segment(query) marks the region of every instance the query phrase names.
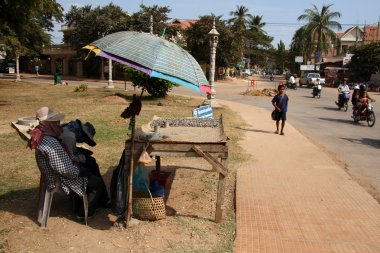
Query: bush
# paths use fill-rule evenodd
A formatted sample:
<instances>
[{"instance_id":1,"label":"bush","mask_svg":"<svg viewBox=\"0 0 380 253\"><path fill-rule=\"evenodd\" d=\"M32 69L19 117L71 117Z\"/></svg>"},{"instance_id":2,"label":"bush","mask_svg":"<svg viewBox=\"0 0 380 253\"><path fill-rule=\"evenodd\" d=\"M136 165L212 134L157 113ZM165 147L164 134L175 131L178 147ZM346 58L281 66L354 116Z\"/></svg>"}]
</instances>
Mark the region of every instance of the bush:
<instances>
[{"instance_id":1,"label":"bush","mask_svg":"<svg viewBox=\"0 0 380 253\"><path fill-rule=\"evenodd\" d=\"M74 92L83 92L87 91L88 87L86 84L80 84L79 86L75 87Z\"/></svg>"},{"instance_id":2,"label":"bush","mask_svg":"<svg viewBox=\"0 0 380 253\"><path fill-rule=\"evenodd\" d=\"M138 71L130 67L126 66L125 67L126 78L132 82L134 86L141 87L139 88L144 88L152 97L157 98L162 98L166 96L169 91L174 87L172 86L178 86L178 85L169 81L162 79L152 77L152 78L140 71Z\"/></svg>"}]
</instances>

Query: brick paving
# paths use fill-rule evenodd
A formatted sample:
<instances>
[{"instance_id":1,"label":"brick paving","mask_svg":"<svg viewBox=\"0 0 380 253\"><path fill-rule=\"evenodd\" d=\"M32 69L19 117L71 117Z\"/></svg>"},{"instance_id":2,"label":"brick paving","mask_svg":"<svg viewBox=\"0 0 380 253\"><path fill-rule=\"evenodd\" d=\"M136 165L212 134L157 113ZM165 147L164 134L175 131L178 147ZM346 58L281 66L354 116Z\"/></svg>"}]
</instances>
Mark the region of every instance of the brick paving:
<instances>
[{"instance_id":1,"label":"brick paving","mask_svg":"<svg viewBox=\"0 0 380 253\"><path fill-rule=\"evenodd\" d=\"M251 253L256 252L264 253L280 252L298 253L313 252L361 252L380 253L380 205L356 182L349 176L345 170L328 155L312 143L288 123L285 127L285 136L274 134L275 124L270 118L268 111L250 106L223 101L222 103L239 112L250 126L244 127L245 140L240 144L253 156L253 161L237 171L236 208L237 229L236 233L235 248L235 253Z\"/></svg>"}]
</instances>

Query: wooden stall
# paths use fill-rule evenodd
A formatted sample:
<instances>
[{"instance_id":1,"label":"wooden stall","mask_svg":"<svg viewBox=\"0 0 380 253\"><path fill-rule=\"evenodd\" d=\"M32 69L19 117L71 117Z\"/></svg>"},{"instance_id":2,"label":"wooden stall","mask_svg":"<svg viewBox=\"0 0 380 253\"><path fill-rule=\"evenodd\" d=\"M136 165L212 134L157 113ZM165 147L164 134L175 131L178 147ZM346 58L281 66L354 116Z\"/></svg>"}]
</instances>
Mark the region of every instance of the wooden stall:
<instances>
[{"instance_id":1,"label":"wooden stall","mask_svg":"<svg viewBox=\"0 0 380 253\"><path fill-rule=\"evenodd\" d=\"M211 127L207 126L203 126L198 122L206 122L207 125L211 120L206 119L194 119L192 122L196 121L196 127L192 126L185 120L181 120L186 126L172 124L173 119L161 119L154 126L154 122L149 124L152 129L156 128L156 132L152 131L141 131L136 133L134 143L134 150L133 154L134 160L138 158L144 146L149 142L149 146L150 155L156 157L156 170L161 170L161 157L199 157L204 159L211 164L212 168L211 172L215 172L219 174L215 218L215 222L220 222L222 218L222 206L224 201L225 189L225 180L228 170L228 138L224 134L222 118L211 121L220 122ZM132 143L131 140L127 140L125 146L126 164L130 163ZM158 136L166 137L168 138L155 138ZM158 127L159 127L160 136L157 132Z\"/></svg>"}]
</instances>

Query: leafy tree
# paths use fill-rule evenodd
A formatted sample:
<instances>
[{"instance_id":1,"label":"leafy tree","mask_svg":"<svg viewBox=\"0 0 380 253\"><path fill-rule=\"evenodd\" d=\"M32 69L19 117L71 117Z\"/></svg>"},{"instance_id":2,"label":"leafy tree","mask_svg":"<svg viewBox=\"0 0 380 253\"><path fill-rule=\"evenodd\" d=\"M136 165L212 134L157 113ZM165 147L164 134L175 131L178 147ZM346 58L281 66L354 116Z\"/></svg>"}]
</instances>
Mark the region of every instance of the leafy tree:
<instances>
[{"instance_id":1,"label":"leafy tree","mask_svg":"<svg viewBox=\"0 0 380 253\"><path fill-rule=\"evenodd\" d=\"M111 4L101 7L92 8L91 4L82 7L72 6L69 11L65 16L66 23L69 27L73 28L71 33L67 33L64 37L64 41L74 47L77 51L78 57L84 57L87 53L82 47L111 33L128 30L130 18L127 13L122 10L121 7L115 5L111 3ZM104 78L104 72L102 71L104 63L103 58L95 57L90 57L85 61L83 66L85 75L90 76Z\"/></svg>"},{"instance_id":2,"label":"leafy tree","mask_svg":"<svg viewBox=\"0 0 380 253\"><path fill-rule=\"evenodd\" d=\"M20 56L27 55L31 57L38 55L44 45L50 45L51 41L51 37L47 32L53 30L53 20L61 21L63 8L54 0L42 0L38 1L28 0L14 0L10 1L4 0L0 2L0 44L4 44L8 57L16 58L16 63L18 66L18 60Z\"/></svg>"},{"instance_id":3,"label":"leafy tree","mask_svg":"<svg viewBox=\"0 0 380 253\"><path fill-rule=\"evenodd\" d=\"M215 23L216 29L219 33L219 41L217 46L216 59L216 66L227 67L235 62L237 58L237 52L231 43L232 38L233 40L233 35L229 28L226 25L225 21L221 20L221 16L217 16L217 17L213 14L206 16L201 16L199 20L186 30L185 33L187 40L187 48L194 58L199 62L210 62L210 51L209 36L208 34L212 28L213 21L215 17Z\"/></svg>"},{"instance_id":4,"label":"leafy tree","mask_svg":"<svg viewBox=\"0 0 380 253\"><path fill-rule=\"evenodd\" d=\"M287 52L285 48L285 45L281 39L277 46L276 57L276 68L282 73L284 69L284 67L287 61Z\"/></svg>"},{"instance_id":5,"label":"leafy tree","mask_svg":"<svg viewBox=\"0 0 380 253\"><path fill-rule=\"evenodd\" d=\"M360 79L365 81L369 81L372 74L380 72L380 42L376 43L372 43L367 45L360 46L353 50L354 55L351 59L349 66L351 72L354 79Z\"/></svg>"},{"instance_id":6,"label":"leafy tree","mask_svg":"<svg viewBox=\"0 0 380 253\"><path fill-rule=\"evenodd\" d=\"M334 18L338 18L342 15L338 12L332 12L329 8L333 5L331 4L329 5L324 5L321 10L321 13L315 5L313 5L313 9L306 9L303 14L298 17L298 20L306 20L309 22L304 26L306 32L310 33L310 37L314 40L316 40L315 61L317 62L321 62L321 54L322 50L327 51L330 41L336 41L336 33L331 29L341 29L341 24L333 20Z\"/></svg>"},{"instance_id":7,"label":"leafy tree","mask_svg":"<svg viewBox=\"0 0 380 253\"><path fill-rule=\"evenodd\" d=\"M153 97L156 98L161 98L166 96L169 91L174 87L172 86L178 86L178 85L169 81L162 79L151 77L144 73L128 66L123 67L125 70L127 79L129 79L134 85L144 89Z\"/></svg>"},{"instance_id":8,"label":"leafy tree","mask_svg":"<svg viewBox=\"0 0 380 253\"><path fill-rule=\"evenodd\" d=\"M290 53L294 56L299 56L299 55L303 56L304 62L304 63L311 58L311 55L315 48L312 39L311 35L308 30L307 32L307 27L302 27L296 31L292 39L291 45L290 48Z\"/></svg>"},{"instance_id":9,"label":"leafy tree","mask_svg":"<svg viewBox=\"0 0 380 253\"><path fill-rule=\"evenodd\" d=\"M231 29L234 33L235 35L233 40L232 43L236 44L237 50L241 57L241 59L244 58L244 51L246 34L245 34L247 26L248 20L248 19L252 19L252 15L248 13L250 10L246 7L242 5L240 6L238 5L235 11L231 11L229 15L233 16L232 18L228 20L228 23L231 24Z\"/></svg>"},{"instance_id":10,"label":"leafy tree","mask_svg":"<svg viewBox=\"0 0 380 253\"><path fill-rule=\"evenodd\" d=\"M168 15L172 10L167 6L162 6L154 5L151 7L141 4L140 7L140 11L139 11L131 16L131 27L130 25L131 30L137 31L150 32L151 23L150 16L153 16L153 34L162 34L164 30L167 26L167 21L169 20Z\"/></svg>"},{"instance_id":11,"label":"leafy tree","mask_svg":"<svg viewBox=\"0 0 380 253\"><path fill-rule=\"evenodd\" d=\"M245 52L244 53L246 57L250 58L253 63L260 66L265 66L268 59L272 57L272 51L269 51L272 47L271 43L273 38L267 35L263 28L265 26L265 22L262 22L262 16L252 16L248 21L248 28L246 32Z\"/></svg>"},{"instance_id":12,"label":"leafy tree","mask_svg":"<svg viewBox=\"0 0 380 253\"><path fill-rule=\"evenodd\" d=\"M79 55L84 54L82 47L104 36L115 32L128 30L129 24L129 15L121 9L122 8L111 3L109 5L102 7L99 6L93 9L91 5L87 5L82 7L72 6L69 11L65 16L65 20L67 25L74 28L71 33L67 34L64 38L64 41L75 47L78 51Z\"/></svg>"}]
</instances>

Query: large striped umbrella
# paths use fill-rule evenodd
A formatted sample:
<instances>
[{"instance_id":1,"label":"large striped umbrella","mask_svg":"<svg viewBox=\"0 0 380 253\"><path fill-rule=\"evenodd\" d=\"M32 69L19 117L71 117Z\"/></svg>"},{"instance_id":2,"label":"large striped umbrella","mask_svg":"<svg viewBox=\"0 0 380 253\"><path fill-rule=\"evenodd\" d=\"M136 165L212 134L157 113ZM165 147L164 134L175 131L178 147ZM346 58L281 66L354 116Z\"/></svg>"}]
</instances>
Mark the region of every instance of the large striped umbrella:
<instances>
[{"instance_id":1,"label":"large striped umbrella","mask_svg":"<svg viewBox=\"0 0 380 253\"><path fill-rule=\"evenodd\" d=\"M164 39L151 34L129 31L124 31L111 34L93 42L83 48L93 50L99 56L107 58L128 65L145 73L152 77L160 78L189 87L199 92L210 92L210 86L201 68L196 60L189 53L179 46Z\"/></svg>"}]
</instances>

